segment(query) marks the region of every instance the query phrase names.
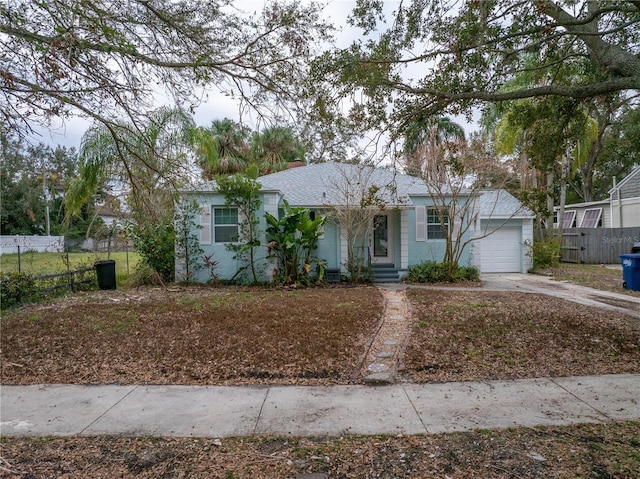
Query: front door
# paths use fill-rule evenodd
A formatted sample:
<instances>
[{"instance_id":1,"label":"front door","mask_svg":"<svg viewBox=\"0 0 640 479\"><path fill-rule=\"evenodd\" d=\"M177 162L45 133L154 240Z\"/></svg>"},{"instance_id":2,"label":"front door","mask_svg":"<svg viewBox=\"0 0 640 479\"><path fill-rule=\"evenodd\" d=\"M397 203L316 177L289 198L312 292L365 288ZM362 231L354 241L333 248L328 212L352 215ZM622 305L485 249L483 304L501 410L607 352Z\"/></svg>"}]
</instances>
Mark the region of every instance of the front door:
<instances>
[{"instance_id":1,"label":"front door","mask_svg":"<svg viewBox=\"0 0 640 479\"><path fill-rule=\"evenodd\" d=\"M374 216L373 225L373 231L370 243L372 258L372 263L393 263L393 253L391 219L389 214L383 214Z\"/></svg>"}]
</instances>

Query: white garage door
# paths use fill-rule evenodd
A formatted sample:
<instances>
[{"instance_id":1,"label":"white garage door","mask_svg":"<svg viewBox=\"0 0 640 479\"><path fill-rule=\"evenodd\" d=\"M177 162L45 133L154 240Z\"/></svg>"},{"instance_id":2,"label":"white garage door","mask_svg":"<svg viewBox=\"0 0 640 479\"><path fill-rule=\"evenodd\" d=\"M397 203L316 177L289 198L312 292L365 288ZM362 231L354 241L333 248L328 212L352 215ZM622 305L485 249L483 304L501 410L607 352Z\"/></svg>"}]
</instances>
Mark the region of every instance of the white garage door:
<instances>
[{"instance_id":1,"label":"white garage door","mask_svg":"<svg viewBox=\"0 0 640 479\"><path fill-rule=\"evenodd\" d=\"M512 272L521 272L521 257L523 249L521 234L521 228L517 227L504 227L480 241L480 272L485 273Z\"/></svg>"}]
</instances>

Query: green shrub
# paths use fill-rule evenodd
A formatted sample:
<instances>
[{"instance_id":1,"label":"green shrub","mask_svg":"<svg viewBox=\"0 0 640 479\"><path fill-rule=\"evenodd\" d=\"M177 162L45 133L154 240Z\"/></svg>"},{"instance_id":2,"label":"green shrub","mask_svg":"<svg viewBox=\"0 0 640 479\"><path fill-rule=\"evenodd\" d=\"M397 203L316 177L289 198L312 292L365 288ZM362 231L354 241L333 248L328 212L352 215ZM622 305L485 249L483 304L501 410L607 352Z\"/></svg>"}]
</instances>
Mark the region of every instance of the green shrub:
<instances>
[{"instance_id":1,"label":"green shrub","mask_svg":"<svg viewBox=\"0 0 640 479\"><path fill-rule=\"evenodd\" d=\"M459 266L453 269L450 274L450 266L446 263L439 263L432 261L427 261L410 267L405 278L406 282L427 283L452 282L467 281L479 281L479 272L477 268L470 266Z\"/></svg>"},{"instance_id":2,"label":"green shrub","mask_svg":"<svg viewBox=\"0 0 640 479\"><path fill-rule=\"evenodd\" d=\"M148 223L131 227L130 235L134 240L134 247L141 257L140 262L156 271L161 276L163 283L174 282L175 270L175 230L173 224L168 221L158 223Z\"/></svg>"},{"instance_id":3,"label":"green shrub","mask_svg":"<svg viewBox=\"0 0 640 479\"><path fill-rule=\"evenodd\" d=\"M457 268L456 274L454 280L454 281L479 281L480 278L479 271L476 267L470 266L462 266Z\"/></svg>"},{"instance_id":4,"label":"green shrub","mask_svg":"<svg viewBox=\"0 0 640 479\"><path fill-rule=\"evenodd\" d=\"M532 243L531 241L527 241L525 244L528 248L527 256L531 257L533 262L532 271L546 268L559 266L561 246L562 239L550 237L543 240L537 240Z\"/></svg>"},{"instance_id":5,"label":"green shrub","mask_svg":"<svg viewBox=\"0 0 640 479\"><path fill-rule=\"evenodd\" d=\"M38 294L33 276L25 273L14 273L2 273L0 276L0 308L4 310L19 304L33 300Z\"/></svg>"}]
</instances>

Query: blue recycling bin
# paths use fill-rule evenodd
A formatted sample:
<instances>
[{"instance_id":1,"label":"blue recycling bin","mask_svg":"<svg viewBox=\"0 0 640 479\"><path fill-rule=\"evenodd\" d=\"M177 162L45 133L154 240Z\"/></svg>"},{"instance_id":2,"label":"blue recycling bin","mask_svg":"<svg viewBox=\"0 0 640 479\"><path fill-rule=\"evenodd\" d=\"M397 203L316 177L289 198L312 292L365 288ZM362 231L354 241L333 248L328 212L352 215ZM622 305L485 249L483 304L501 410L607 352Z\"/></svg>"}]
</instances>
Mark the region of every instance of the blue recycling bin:
<instances>
[{"instance_id":1,"label":"blue recycling bin","mask_svg":"<svg viewBox=\"0 0 640 479\"><path fill-rule=\"evenodd\" d=\"M623 272L623 287L626 289L636 291L640 291L640 254L621 254L620 258L622 262Z\"/></svg>"}]
</instances>

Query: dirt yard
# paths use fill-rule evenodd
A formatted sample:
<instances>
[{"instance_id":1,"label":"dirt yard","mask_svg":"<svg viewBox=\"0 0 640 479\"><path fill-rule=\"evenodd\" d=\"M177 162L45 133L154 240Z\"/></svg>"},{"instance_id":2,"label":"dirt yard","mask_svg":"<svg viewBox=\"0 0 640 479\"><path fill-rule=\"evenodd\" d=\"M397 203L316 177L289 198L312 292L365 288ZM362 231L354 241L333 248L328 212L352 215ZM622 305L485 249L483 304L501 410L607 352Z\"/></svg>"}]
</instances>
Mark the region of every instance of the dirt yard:
<instances>
[{"instance_id":1,"label":"dirt yard","mask_svg":"<svg viewBox=\"0 0 640 479\"><path fill-rule=\"evenodd\" d=\"M413 288L408 293L412 306L413 328L409 345L405 354L406 373L411 380L418 382L529 378L533 377L590 375L640 372L640 323L634 318L542 295L508 292L446 292Z\"/></svg>"},{"instance_id":2,"label":"dirt yard","mask_svg":"<svg viewBox=\"0 0 640 479\"><path fill-rule=\"evenodd\" d=\"M360 369L366 344L380 321L382 310L382 295L375 287L287 290L191 287L187 288L124 290L86 293L48 304L31 306L4 314L2 321L2 384L66 383L85 384L252 384L256 383L301 384L349 383L354 372Z\"/></svg>"},{"instance_id":3,"label":"dirt yard","mask_svg":"<svg viewBox=\"0 0 640 479\"><path fill-rule=\"evenodd\" d=\"M302 439L298 438L257 437L222 440L209 439L135 438L117 437L24 439L6 438L0 443L1 468L0 476L13 479L76 478L162 478L281 479L412 478L552 479L597 478L636 479L640 470L640 421L564 427L524 428L499 431L481 430L472 432L423 436L386 436Z\"/></svg>"},{"instance_id":4,"label":"dirt yard","mask_svg":"<svg viewBox=\"0 0 640 479\"><path fill-rule=\"evenodd\" d=\"M609 291L636 297L640 297L640 291L636 291L628 290L623 288L622 269L614 269L601 265L576 264L562 263L560 266L539 272L549 276L558 281L565 281L605 291Z\"/></svg>"},{"instance_id":5,"label":"dirt yard","mask_svg":"<svg viewBox=\"0 0 640 479\"><path fill-rule=\"evenodd\" d=\"M360 383L359 372L367 349L378 328L383 307L379 289L370 286L351 288L334 287L298 290L183 287L85 293L48 304L34 305L3 313L1 345L2 384L72 383L233 384L335 384ZM74 438L0 438L0 478L51 478L265 478L320 479L337 478L637 478L640 467L640 421L550 428L529 428L436 435L323 438L250 437L220 440L212 439L104 437ZM421 289L408 291L412 312L411 337L404 356L405 378L416 381L473 380L640 372L640 328L636 319L555 299L531 294Z\"/></svg>"}]
</instances>

